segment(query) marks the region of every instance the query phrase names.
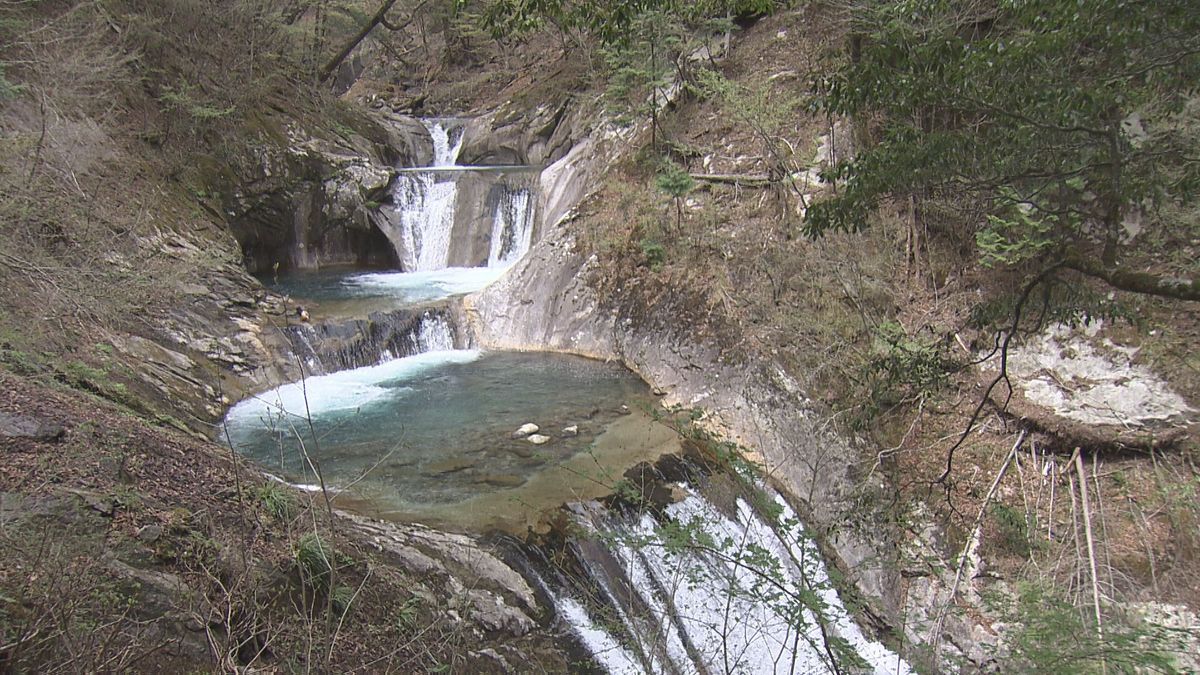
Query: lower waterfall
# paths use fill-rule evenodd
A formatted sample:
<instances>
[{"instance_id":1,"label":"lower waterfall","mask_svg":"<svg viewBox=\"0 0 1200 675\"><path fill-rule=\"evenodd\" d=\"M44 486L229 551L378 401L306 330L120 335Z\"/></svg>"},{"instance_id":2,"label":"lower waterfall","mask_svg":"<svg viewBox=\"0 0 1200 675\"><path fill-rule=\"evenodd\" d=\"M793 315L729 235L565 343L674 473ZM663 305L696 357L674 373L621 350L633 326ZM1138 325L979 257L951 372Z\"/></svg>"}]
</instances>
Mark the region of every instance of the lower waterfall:
<instances>
[{"instance_id":1,"label":"lower waterfall","mask_svg":"<svg viewBox=\"0 0 1200 675\"><path fill-rule=\"evenodd\" d=\"M556 573L554 582L548 584L558 614L606 673L825 673L858 672L909 674L912 669L892 651L865 636L837 597L817 546L805 535L792 508L777 492L759 485L756 498L741 495L722 507L687 482L668 485L676 500L654 515L648 512L617 512L593 501L569 506L577 532L568 544L573 573Z\"/></svg>"}]
</instances>

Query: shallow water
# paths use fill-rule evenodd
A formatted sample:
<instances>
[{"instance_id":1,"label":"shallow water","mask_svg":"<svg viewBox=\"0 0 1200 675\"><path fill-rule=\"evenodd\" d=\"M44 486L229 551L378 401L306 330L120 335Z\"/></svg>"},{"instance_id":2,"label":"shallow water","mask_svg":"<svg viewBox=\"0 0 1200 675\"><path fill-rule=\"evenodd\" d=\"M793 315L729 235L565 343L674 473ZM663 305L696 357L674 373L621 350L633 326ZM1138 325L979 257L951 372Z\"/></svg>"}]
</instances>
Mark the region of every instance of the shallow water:
<instances>
[{"instance_id":1,"label":"shallow water","mask_svg":"<svg viewBox=\"0 0 1200 675\"><path fill-rule=\"evenodd\" d=\"M541 513L574 499L603 496L629 466L676 449L675 433L640 412L654 403L646 385L621 366L566 355L483 352L461 350L425 353L372 367L339 372L284 386L240 403L227 416L231 440L237 449L290 482L304 485L319 482L301 452L301 443L322 470L327 484L349 491L338 498L342 506L377 515L480 530L497 528L518 531L535 522ZM539 425L550 441L541 446L510 435L528 421ZM309 430L305 410L311 414L314 430ZM578 427L577 436L563 431L570 426Z\"/></svg>"}]
</instances>

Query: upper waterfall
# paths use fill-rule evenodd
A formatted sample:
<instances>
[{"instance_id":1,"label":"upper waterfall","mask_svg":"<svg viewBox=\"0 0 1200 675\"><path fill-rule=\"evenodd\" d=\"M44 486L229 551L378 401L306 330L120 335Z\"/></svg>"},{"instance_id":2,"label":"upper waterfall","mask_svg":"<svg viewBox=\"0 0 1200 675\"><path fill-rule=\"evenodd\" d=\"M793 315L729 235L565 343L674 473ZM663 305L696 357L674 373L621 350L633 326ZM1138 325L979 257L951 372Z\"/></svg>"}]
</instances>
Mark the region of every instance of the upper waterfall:
<instances>
[{"instance_id":1,"label":"upper waterfall","mask_svg":"<svg viewBox=\"0 0 1200 675\"><path fill-rule=\"evenodd\" d=\"M429 131L433 144L434 154L431 168L437 168L457 166L457 159L462 147L464 136L464 128L458 120L450 119L425 119L421 121Z\"/></svg>"},{"instance_id":2,"label":"upper waterfall","mask_svg":"<svg viewBox=\"0 0 1200 675\"><path fill-rule=\"evenodd\" d=\"M405 272L428 272L454 267L505 267L519 259L531 246L536 234L536 196L538 167L465 166L457 164L465 133L464 120L452 118L423 119L432 140L434 151L431 166L398 169L390 191L390 202L383 207L377 224L390 241Z\"/></svg>"}]
</instances>

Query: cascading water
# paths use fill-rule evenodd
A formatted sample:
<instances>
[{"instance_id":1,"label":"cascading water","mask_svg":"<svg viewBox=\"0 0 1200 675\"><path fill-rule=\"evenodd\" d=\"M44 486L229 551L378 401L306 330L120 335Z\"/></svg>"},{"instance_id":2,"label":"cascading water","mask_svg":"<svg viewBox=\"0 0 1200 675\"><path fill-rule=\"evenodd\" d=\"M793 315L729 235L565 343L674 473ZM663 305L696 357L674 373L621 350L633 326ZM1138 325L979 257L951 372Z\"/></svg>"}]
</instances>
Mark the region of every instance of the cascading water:
<instances>
[{"instance_id":1,"label":"cascading water","mask_svg":"<svg viewBox=\"0 0 1200 675\"><path fill-rule=\"evenodd\" d=\"M447 351L455 349L454 332L447 318L442 315L427 313L423 318L417 331L409 335L414 349L412 353L419 353L437 351Z\"/></svg>"},{"instance_id":2,"label":"cascading water","mask_svg":"<svg viewBox=\"0 0 1200 675\"><path fill-rule=\"evenodd\" d=\"M910 674L910 667L882 645L867 638L849 616L832 586L816 546L801 533L795 513L776 492L762 488L768 517L743 498L737 498L729 516L690 485L673 486L686 496L665 508L663 523L646 514L620 516L595 503L572 505L576 522L586 535L574 539L573 554L586 578L563 584L554 601L560 614L603 669L610 673L834 673L852 659L871 673Z\"/></svg>"},{"instance_id":3,"label":"cascading water","mask_svg":"<svg viewBox=\"0 0 1200 675\"><path fill-rule=\"evenodd\" d=\"M533 228L533 212L530 208L532 193L530 189L519 189L508 194L509 198L498 203L495 212L487 267L507 267L521 257L529 248L532 242Z\"/></svg>"},{"instance_id":4,"label":"cascading water","mask_svg":"<svg viewBox=\"0 0 1200 675\"><path fill-rule=\"evenodd\" d=\"M456 164L464 135L456 120L425 120L435 149L432 166L398 172L382 228L397 250L404 272L338 276L330 300L386 296L398 303L366 318L289 327L293 349L308 365L308 378L240 402L226 417L233 445L296 484L311 483L310 466L291 447L311 432L319 436L324 483L354 486L350 507L380 515L473 529L501 528L521 533L570 500L598 498L636 462L679 451L676 433L632 410L647 404L644 382L566 357L492 354L458 348L451 312L429 302L482 288L528 252L535 234L536 173L524 168L461 167ZM691 484L676 484L670 490L684 495L657 515L619 513L589 501L570 506L579 529L568 547L582 578L555 577L543 584L558 613L600 668L611 673L838 673L831 661L854 653L868 671L908 675L910 667L854 625L831 586L817 548L797 531L795 514L779 495L764 489L766 508L739 497L722 509ZM542 426L538 447L511 431L532 419ZM464 195L481 196L463 217Z\"/></svg>"},{"instance_id":5,"label":"cascading water","mask_svg":"<svg viewBox=\"0 0 1200 675\"><path fill-rule=\"evenodd\" d=\"M431 351L446 351L456 349L456 331L448 310L441 308L420 310L400 309L373 313L365 319L353 319L290 326L286 331L293 352L302 358L306 375L323 375L345 370L377 365L395 359Z\"/></svg>"}]
</instances>

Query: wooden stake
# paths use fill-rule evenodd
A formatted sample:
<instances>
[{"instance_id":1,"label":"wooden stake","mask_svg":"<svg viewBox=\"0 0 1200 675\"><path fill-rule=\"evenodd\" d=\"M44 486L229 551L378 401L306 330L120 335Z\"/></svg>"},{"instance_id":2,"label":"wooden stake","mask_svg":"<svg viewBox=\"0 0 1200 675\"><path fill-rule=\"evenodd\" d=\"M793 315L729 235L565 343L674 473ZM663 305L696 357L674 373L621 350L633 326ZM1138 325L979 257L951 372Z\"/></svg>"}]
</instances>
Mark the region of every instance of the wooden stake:
<instances>
[{"instance_id":1,"label":"wooden stake","mask_svg":"<svg viewBox=\"0 0 1200 675\"><path fill-rule=\"evenodd\" d=\"M1075 464L1079 480L1082 510L1091 576L1093 601L1097 635L1101 643L1103 643L1103 632L1100 599L1094 541L1092 532L1086 472L1080 452L1075 454ZM1102 672L1106 672L1106 663L1102 652L1101 655Z\"/></svg>"}]
</instances>

